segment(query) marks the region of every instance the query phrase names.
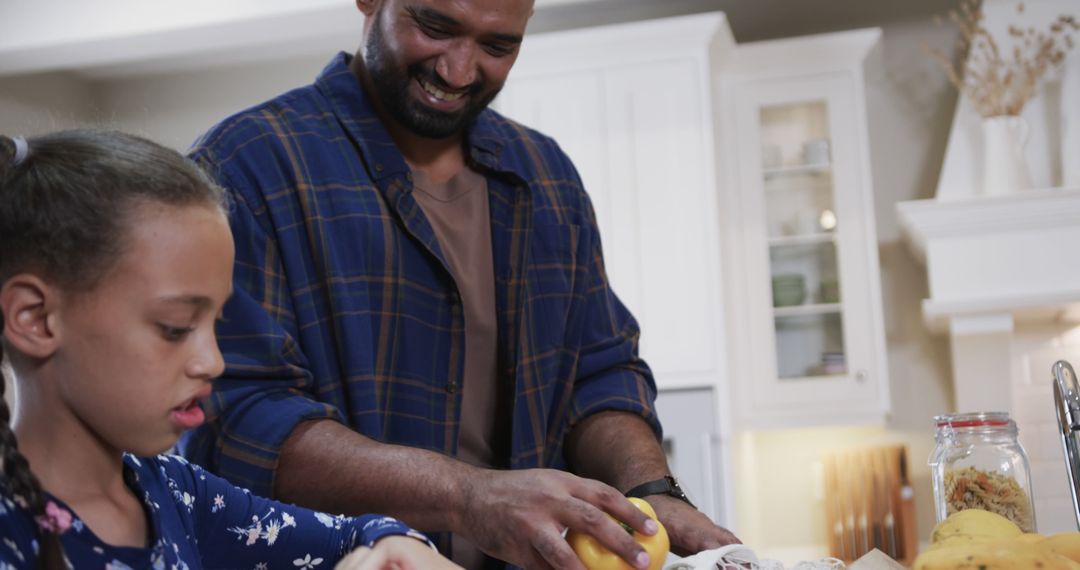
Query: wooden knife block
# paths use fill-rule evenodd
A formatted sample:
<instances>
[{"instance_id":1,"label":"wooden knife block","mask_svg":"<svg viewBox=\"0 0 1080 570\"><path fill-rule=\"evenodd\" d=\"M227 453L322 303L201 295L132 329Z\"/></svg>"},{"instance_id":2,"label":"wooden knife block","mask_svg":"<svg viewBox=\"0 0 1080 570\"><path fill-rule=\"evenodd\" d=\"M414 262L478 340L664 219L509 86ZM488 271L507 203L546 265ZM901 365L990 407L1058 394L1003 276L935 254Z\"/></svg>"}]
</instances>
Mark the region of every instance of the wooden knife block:
<instances>
[{"instance_id":1,"label":"wooden knife block","mask_svg":"<svg viewBox=\"0 0 1080 570\"><path fill-rule=\"evenodd\" d=\"M911 565L917 553L918 539L915 533L914 499L907 467L907 451L904 445L828 452L823 459L824 468L826 527L829 537L831 555L849 564L875 548L905 565Z\"/></svg>"}]
</instances>

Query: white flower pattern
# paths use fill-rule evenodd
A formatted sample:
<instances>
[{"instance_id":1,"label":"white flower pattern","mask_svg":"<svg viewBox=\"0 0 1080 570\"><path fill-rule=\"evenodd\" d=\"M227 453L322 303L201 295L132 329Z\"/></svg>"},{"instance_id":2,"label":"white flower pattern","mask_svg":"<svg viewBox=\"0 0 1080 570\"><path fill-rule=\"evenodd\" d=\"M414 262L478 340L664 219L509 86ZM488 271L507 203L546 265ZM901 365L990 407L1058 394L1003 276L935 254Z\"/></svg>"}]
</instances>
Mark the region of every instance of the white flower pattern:
<instances>
[{"instance_id":1,"label":"white flower pattern","mask_svg":"<svg viewBox=\"0 0 1080 570\"><path fill-rule=\"evenodd\" d=\"M297 559L293 561L294 566L300 568L304 568L309 570L314 568L319 565L323 562L323 558L314 558L308 553L303 559Z\"/></svg>"},{"instance_id":2,"label":"white flower pattern","mask_svg":"<svg viewBox=\"0 0 1080 570\"><path fill-rule=\"evenodd\" d=\"M23 554L16 543L9 538L5 537L3 539L4 544L11 550L20 561L25 561L25 558Z\"/></svg>"},{"instance_id":3,"label":"white flower pattern","mask_svg":"<svg viewBox=\"0 0 1080 570\"><path fill-rule=\"evenodd\" d=\"M238 539L245 540L245 546L253 546L261 539L266 541L267 546L273 546L277 540L282 530L291 527L297 527L295 517L283 512L279 513L272 506L267 513L261 518L252 515L251 523L246 527L232 527L228 530L236 535ZM275 514L281 514L281 522L275 518Z\"/></svg>"},{"instance_id":4,"label":"white flower pattern","mask_svg":"<svg viewBox=\"0 0 1080 570\"><path fill-rule=\"evenodd\" d=\"M281 527L277 520L271 520L268 524L266 530L265 536L267 543L267 545L272 546L276 541Z\"/></svg>"}]
</instances>

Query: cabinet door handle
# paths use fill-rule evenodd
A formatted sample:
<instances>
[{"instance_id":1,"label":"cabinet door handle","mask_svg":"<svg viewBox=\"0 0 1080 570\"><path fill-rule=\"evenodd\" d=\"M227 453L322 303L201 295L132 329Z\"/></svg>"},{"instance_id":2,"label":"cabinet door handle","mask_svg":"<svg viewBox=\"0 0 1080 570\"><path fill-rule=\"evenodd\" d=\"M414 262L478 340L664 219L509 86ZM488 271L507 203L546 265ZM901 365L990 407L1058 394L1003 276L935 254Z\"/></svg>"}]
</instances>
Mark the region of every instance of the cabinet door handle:
<instances>
[{"instance_id":1,"label":"cabinet door handle","mask_svg":"<svg viewBox=\"0 0 1080 570\"><path fill-rule=\"evenodd\" d=\"M866 371L861 369L857 371L856 370L855 379L857 382L862 383L867 380L868 375Z\"/></svg>"}]
</instances>

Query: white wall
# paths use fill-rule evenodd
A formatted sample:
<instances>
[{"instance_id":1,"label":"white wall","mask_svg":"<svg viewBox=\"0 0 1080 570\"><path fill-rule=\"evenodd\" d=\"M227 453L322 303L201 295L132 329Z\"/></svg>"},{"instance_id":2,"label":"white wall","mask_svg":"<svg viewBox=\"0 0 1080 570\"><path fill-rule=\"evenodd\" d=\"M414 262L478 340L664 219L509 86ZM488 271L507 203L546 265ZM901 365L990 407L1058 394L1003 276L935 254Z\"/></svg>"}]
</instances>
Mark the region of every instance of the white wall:
<instances>
[{"instance_id":1,"label":"white wall","mask_svg":"<svg viewBox=\"0 0 1080 570\"><path fill-rule=\"evenodd\" d=\"M331 57L332 52L324 55L231 67L217 67L207 70L113 79L95 82L93 88L96 99L101 103L100 112L119 128L140 133L179 150L186 150L197 137L218 121L229 115L291 89L312 82Z\"/></svg>"},{"instance_id":2,"label":"white wall","mask_svg":"<svg viewBox=\"0 0 1080 570\"><path fill-rule=\"evenodd\" d=\"M26 77L0 77L0 134L28 136L74 126L85 122L93 113L94 102L92 88L86 83L66 74L40 74Z\"/></svg>"}]
</instances>

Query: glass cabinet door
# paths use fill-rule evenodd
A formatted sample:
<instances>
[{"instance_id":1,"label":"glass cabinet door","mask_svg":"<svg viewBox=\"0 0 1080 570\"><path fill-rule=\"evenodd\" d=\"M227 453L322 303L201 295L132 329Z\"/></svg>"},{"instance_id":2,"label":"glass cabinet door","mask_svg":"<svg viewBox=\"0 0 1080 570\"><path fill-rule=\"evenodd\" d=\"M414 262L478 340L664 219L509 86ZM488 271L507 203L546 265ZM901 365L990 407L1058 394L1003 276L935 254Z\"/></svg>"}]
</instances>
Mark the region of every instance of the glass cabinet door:
<instances>
[{"instance_id":1,"label":"glass cabinet door","mask_svg":"<svg viewBox=\"0 0 1080 570\"><path fill-rule=\"evenodd\" d=\"M825 99L761 106L757 117L761 160L760 172L769 257L769 267L777 375L780 380L793 380L847 374L848 368L841 300L842 289L837 259L837 236L843 227L837 216L832 159L832 136L830 132L829 107Z\"/></svg>"},{"instance_id":2,"label":"glass cabinet door","mask_svg":"<svg viewBox=\"0 0 1080 570\"><path fill-rule=\"evenodd\" d=\"M881 422L890 408L875 226L874 190L866 84L861 59L850 67L824 64L806 67L777 63L776 56L795 52L793 40L780 51L773 43L747 57L777 68L759 72L747 62L747 76L733 78L724 94L729 104L725 150L730 154L728 183L721 220L727 228L729 307L734 316L730 331L733 367L741 378L734 388L741 425L769 429L802 425L831 425ZM826 51L843 60L852 36L846 34ZM817 40L806 42L806 50L824 49L825 44Z\"/></svg>"},{"instance_id":3,"label":"glass cabinet door","mask_svg":"<svg viewBox=\"0 0 1080 570\"><path fill-rule=\"evenodd\" d=\"M736 100L741 214L745 252L748 345L753 377L748 403L757 410L782 415L778 410L793 406L804 417L842 414L854 419L856 409L874 413L882 406L884 376L876 372L880 343L880 303L875 296L877 264L869 165L850 79L843 75L761 80L740 90Z\"/></svg>"}]
</instances>

